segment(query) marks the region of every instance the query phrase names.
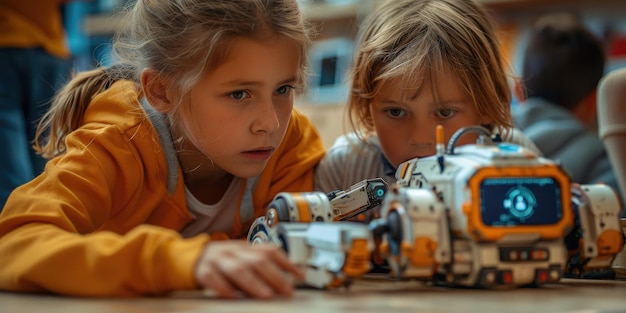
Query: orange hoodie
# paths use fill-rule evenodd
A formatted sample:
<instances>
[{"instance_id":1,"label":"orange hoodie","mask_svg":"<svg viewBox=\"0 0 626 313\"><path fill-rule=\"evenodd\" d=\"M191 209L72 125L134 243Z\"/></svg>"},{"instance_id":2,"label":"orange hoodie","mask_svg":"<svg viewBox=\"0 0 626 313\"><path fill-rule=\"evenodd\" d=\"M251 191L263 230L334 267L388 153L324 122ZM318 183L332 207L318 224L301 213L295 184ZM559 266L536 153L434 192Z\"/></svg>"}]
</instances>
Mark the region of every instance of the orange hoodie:
<instances>
[{"instance_id":1,"label":"orange hoodie","mask_svg":"<svg viewBox=\"0 0 626 313\"><path fill-rule=\"evenodd\" d=\"M66 137L67 152L47 163L45 172L34 180L16 189L10 196L0 216L0 289L14 291L51 292L70 295L93 296L128 296L162 294L171 291L197 288L193 273L195 263L211 236L206 234L187 239L182 238L178 232L194 218L188 212L182 172L177 162L168 169L168 160L156 128L141 108L137 86L130 81L119 81L94 99L84 115L83 125ZM233 237L243 238L254 218L264 215L265 209L275 194L281 191L309 191L313 189L313 169L325 152L320 136L306 118L294 110L285 138L250 191L253 199L254 217L241 222L237 212ZM213 237L226 237L222 234Z\"/></svg>"}]
</instances>

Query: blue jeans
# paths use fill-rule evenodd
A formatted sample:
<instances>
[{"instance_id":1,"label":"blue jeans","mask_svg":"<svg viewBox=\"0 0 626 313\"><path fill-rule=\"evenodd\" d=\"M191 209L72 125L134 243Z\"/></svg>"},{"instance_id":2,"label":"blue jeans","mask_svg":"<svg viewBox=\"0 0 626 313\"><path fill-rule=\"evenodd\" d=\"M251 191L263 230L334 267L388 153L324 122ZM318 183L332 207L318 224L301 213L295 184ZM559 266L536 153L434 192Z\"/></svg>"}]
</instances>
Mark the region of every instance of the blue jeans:
<instances>
[{"instance_id":1,"label":"blue jeans","mask_svg":"<svg viewBox=\"0 0 626 313\"><path fill-rule=\"evenodd\" d=\"M0 144L3 148L0 154L0 211L13 189L31 180L42 172L45 165L46 160L36 154L32 146L38 121L44 113L48 110L51 99L55 93L67 80L71 72L71 61L51 56L41 48L24 49L14 48L0 48Z\"/></svg>"}]
</instances>

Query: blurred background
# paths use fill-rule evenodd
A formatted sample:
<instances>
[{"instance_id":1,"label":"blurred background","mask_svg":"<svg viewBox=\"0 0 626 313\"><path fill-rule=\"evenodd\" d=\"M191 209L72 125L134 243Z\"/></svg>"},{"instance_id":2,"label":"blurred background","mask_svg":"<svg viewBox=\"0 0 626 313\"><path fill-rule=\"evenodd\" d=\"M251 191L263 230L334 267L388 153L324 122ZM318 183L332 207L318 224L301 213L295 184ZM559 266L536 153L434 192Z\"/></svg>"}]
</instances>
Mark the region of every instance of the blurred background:
<instances>
[{"instance_id":1,"label":"blurred background","mask_svg":"<svg viewBox=\"0 0 626 313\"><path fill-rule=\"evenodd\" d=\"M336 137L344 131L344 112L347 90L345 72L350 65L360 22L376 4L378 0L299 0L306 18L316 26L318 33L311 54L312 73L309 79L309 88L297 99L296 107L310 117L321 133L326 146L330 146ZM574 12L604 41L608 55L607 72L626 65L626 0L479 0L488 7L497 23L503 53L507 59L513 76L519 73L521 65L521 53L525 46L527 35L534 18L542 14L554 12ZM110 45L113 33L120 25L117 15L122 7L130 0L92 0L66 3L64 10L64 20L76 70L86 70L99 65L107 65L111 62Z\"/></svg>"}]
</instances>

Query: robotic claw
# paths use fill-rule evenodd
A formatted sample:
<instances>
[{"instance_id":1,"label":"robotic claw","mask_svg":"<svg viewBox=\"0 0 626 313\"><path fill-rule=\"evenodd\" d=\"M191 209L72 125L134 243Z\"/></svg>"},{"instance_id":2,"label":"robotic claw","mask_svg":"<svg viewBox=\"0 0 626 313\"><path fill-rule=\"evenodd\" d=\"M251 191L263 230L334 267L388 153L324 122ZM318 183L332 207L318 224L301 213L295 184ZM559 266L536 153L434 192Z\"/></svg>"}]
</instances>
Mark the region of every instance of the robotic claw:
<instances>
[{"instance_id":1,"label":"robotic claw","mask_svg":"<svg viewBox=\"0 0 626 313\"><path fill-rule=\"evenodd\" d=\"M276 195L268 207L265 219L270 228L281 222L325 222L346 221L351 219L380 205L387 191L387 184L380 178L366 179L355 184L346 190L342 190L334 191L328 194L321 192L313 192L295 193L283 192Z\"/></svg>"}]
</instances>

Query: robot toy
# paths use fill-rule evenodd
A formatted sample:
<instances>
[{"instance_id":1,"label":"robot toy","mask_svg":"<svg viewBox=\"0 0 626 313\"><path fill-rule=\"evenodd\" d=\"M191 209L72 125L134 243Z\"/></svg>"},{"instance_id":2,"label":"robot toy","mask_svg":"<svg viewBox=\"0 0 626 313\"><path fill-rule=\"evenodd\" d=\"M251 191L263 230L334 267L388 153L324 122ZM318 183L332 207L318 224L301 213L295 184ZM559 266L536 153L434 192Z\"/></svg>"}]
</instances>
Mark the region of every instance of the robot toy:
<instances>
[{"instance_id":1,"label":"robot toy","mask_svg":"<svg viewBox=\"0 0 626 313\"><path fill-rule=\"evenodd\" d=\"M445 153L443 149L443 128L438 128L438 151L436 156L411 160L402 164L396 172L397 183L387 195L381 207L381 220L376 222L383 238L381 246L382 255L386 258L395 277L433 281L437 284L485 287L540 285L559 281L565 272L609 268L614 257L623 248L623 237L619 221L620 203L616 193L606 185L579 185L571 182L569 177L558 164L519 146L492 139L488 130L481 127L470 127L460 130L452 136ZM455 147L455 143L462 136L471 132L478 133L478 144Z\"/></svg>"},{"instance_id":2,"label":"robot toy","mask_svg":"<svg viewBox=\"0 0 626 313\"><path fill-rule=\"evenodd\" d=\"M396 173L397 182L373 202L365 186L378 180L366 180L337 195L347 194L356 199L369 199L370 207L362 201L352 201L339 210L334 208L332 195L280 193L268 208L268 214L255 222L247 238L252 243L273 242L282 245L297 265L324 269L310 272L303 284L323 288L341 285L337 282L351 281L367 271L362 266L357 270L347 263L348 255L370 256L373 251L372 239L380 241L379 251L389 266L392 278L428 281L439 285L493 288L533 285L538 286L559 281L566 272L581 275L587 271L609 268L615 256L623 247L624 239L619 220L621 205L615 192L605 184L581 185L574 183L558 164L517 145L502 142L483 127L475 126L459 130L451 138L446 149L443 142L443 128L437 128L437 152L434 156L410 160L400 165ZM366 225L346 222L341 218L379 206L379 217ZM323 224L341 234L323 246L327 249L333 249L334 253L318 254L322 246L312 241L321 232L332 232L316 227ZM470 133L477 134L477 143L455 147L458 139ZM343 255L338 264L330 262L333 256ZM365 240L354 249L354 238ZM313 264L331 264L324 267Z\"/></svg>"}]
</instances>

